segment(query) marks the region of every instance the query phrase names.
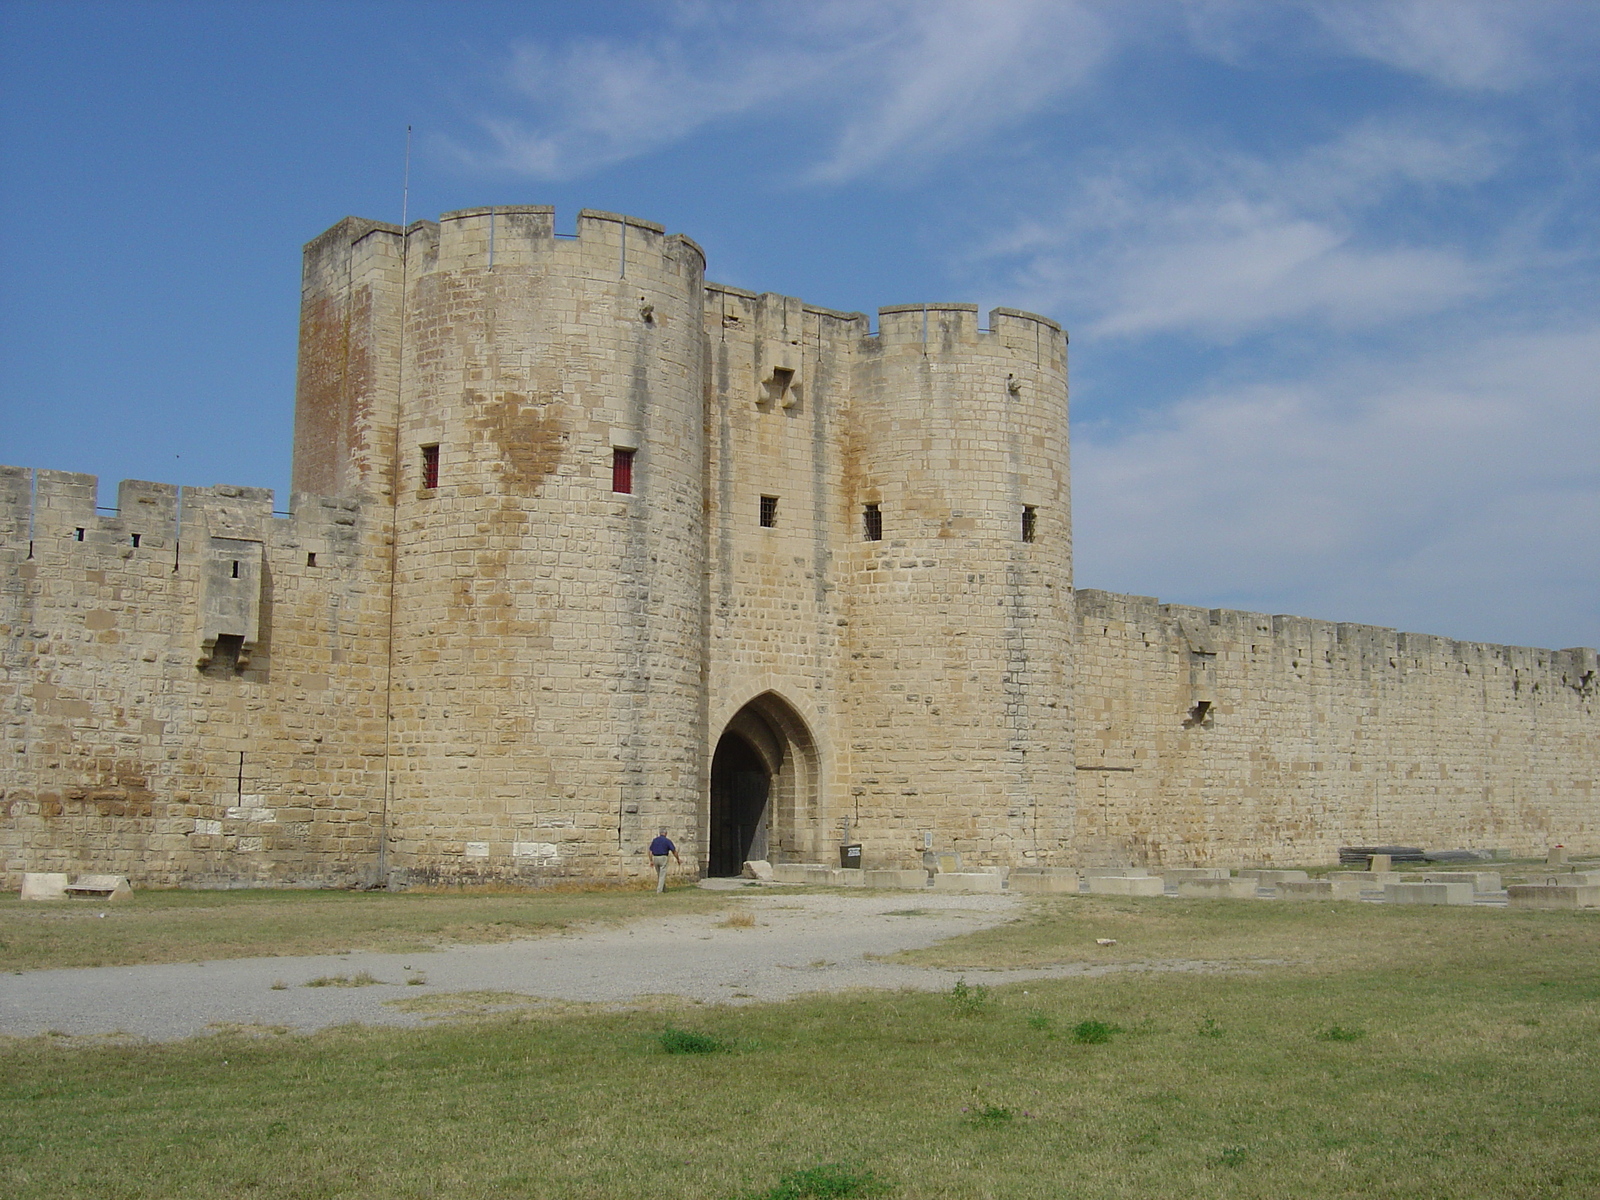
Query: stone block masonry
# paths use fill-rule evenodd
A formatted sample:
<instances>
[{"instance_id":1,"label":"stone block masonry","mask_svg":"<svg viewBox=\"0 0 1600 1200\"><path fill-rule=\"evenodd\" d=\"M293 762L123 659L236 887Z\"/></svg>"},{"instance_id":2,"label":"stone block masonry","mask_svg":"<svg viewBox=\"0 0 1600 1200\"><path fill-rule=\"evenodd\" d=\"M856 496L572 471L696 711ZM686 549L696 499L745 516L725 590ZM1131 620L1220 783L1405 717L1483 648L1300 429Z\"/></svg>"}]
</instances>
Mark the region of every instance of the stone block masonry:
<instances>
[{"instance_id":1,"label":"stone block masonry","mask_svg":"<svg viewBox=\"0 0 1600 1200\"><path fill-rule=\"evenodd\" d=\"M1112 887L1159 894L1154 868L1329 862L1341 843L1600 850L1596 654L1484 646L1363 627L1172 605L1072 587L1066 333L1044 316L956 303L889 305L872 318L707 282L699 246L637 217L583 210L570 237L543 205L467 209L407 227L347 217L304 247L293 478L287 516L264 489L122 482L114 509L97 509L97 479L59 471L0 467L0 847L8 887L28 873L126 873L136 885L355 885L644 877L648 841L665 826L693 873L737 875L747 860L770 860L779 879L920 885L936 862L984 887L1055 892L1071 869L1126 878Z\"/></svg>"},{"instance_id":2,"label":"stone block masonry","mask_svg":"<svg viewBox=\"0 0 1600 1200\"><path fill-rule=\"evenodd\" d=\"M1081 773L1077 834L1113 846L1130 861L1167 864L1333 862L1339 846L1401 841L1438 847L1506 847L1519 856L1541 856L1558 841L1591 853L1600 841L1600 688L1593 649L1546 650L1468 643L1374 627L1163 604L1151 598L1084 590L1077 592L1076 675L1078 764L1122 769Z\"/></svg>"}]
</instances>

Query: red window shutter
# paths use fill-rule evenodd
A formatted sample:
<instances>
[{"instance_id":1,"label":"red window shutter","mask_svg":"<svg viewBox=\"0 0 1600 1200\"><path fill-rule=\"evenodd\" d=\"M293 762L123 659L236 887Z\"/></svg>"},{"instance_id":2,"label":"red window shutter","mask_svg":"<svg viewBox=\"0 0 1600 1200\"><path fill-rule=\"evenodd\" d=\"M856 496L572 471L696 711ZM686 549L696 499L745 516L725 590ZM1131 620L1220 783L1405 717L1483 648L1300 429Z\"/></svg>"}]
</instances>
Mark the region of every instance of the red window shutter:
<instances>
[{"instance_id":1,"label":"red window shutter","mask_svg":"<svg viewBox=\"0 0 1600 1200\"><path fill-rule=\"evenodd\" d=\"M633 463L635 451L624 449L613 449L612 488L614 493L632 494L633 489Z\"/></svg>"}]
</instances>

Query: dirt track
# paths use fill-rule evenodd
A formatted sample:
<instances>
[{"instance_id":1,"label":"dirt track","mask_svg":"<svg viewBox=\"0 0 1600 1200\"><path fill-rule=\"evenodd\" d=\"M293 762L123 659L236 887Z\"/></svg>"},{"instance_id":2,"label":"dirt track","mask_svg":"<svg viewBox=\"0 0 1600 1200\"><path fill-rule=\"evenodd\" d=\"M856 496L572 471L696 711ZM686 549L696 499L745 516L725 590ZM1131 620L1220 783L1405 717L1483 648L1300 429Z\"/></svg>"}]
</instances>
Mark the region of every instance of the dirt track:
<instances>
[{"instance_id":1,"label":"dirt track","mask_svg":"<svg viewBox=\"0 0 1600 1200\"><path fill-rule=\"evenodd\" d=\"M941 990L953 986L958 973L885 963L872 957L927 945L1003 922L1022 910L1023 901L1014 897L891 893L801 894L762 890L739 909L755 916L755 927L728 927L726 913L642 920L620 928L587 929L513 943L453 946L426 953L372 953L224 960L201 963L38 971L0 977L0 1035L29 1036L49 1031L78 1035L122 1034L152 1040L184 1038L228 1025L259 1025L311 1030L344 1023L419 1025L429 1018L392 1003L465 992L511 993L544 999L621 1005L664 994L707 1003L747 1003L781 1000L801 993L862 988ZM963 972L975 981L996 983L1050 976L1098 974L1119 968L1085 963L1039 970ZM381 982L363 987L303 986L320 977L355 977L364 971ZM1193 969L1201 964L1164 964L1165 969ZM424 985L406 984L423 975Z\"/></svg>"}]
</instances>

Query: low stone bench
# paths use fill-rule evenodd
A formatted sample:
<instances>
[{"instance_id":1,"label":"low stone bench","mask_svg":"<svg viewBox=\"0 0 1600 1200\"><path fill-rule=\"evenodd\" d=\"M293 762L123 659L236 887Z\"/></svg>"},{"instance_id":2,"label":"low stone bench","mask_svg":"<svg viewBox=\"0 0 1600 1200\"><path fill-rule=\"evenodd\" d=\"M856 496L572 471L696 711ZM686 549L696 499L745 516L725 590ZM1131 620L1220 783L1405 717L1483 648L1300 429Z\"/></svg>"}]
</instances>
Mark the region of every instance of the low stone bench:
<instances>
[{"instance_id":1,"label":"low stone bench","mask_svg":"<svg viewBox=\"0 0 1600 1200\"><path fill-rule=\"evenodd\" d=\"M1501 874L1497 872L1450 871L1448 872L1426 872L1421 875L1420 881L1430 883L1440 882L1444 883L1469 882L1473 884L1474 891L1478 893L1502 891Z\"/></svg>"},{"instance_id":2,"label":"low stone bench","mask_svg":"<svg viewBox=\"0 0 1600 1200\"><path fill-rule=\"evenodd\" d=\"M1587 871L1581 872L1569 871L1556 873L1539 873L1527 876L1521 882L1528 884L1550 886L1591 886L1600 885L1600 871Z\"/></svg>"},{"instance_id":3,"label":"low stone bench","mask_svg":"<svg viewBox=\"0 0 1600 1200\"><path fill-rule=\"evenodd\" d=\"M880 868L864 870L864 884L869 888L892 889L925 889L928 884L928 872L924 869L888 869Z\"/></svg>"},{"instance_id":4,"label":"low stone bench","mask_svg":"<svg viewBox=\"0 0 1600 1200\"><path fill-rule=\"evenodd\" d=\"M933 888L938 891L972 893L1000 893L1003 889L1004 879L999 873L984 871L986 872L941 872L933 875Z\"/></svg>"},{"instance_id":5,"label":"low stone bench","mask_svg":"<svg viewBox=\"0 0 1600 1200\"><path fill-rule=\"evenodd\" d=\"M67 873L45 872L24 873L20 897L21 901L36 900L40 901L65 899L67 894L68 878Z\"/></svg>"},{"instance_id":6,"label":"low stone bench","mask_svg":"<svg viewBox=\"0 0 1600 1200\"><path fill-rule=\"evenodd\" d=\"M1380 890L1388 884L1401 882L1405 879L1400 872L1390 871L1345 871L1331 873L1324 878L1353 881L1366 889Z\"/></svg>"},{"instance_id":7,"label":"low stone bench","mask_svg":"<svg viewBox=\"0 0 1600 1200\"><path fill-rule=\"evenodd\" d=\"M1177 896L1184 898L1210 898L1255 899L1257 895L1257 885L1255 879L1220 877L1181 878L1176 884Z\"/></svg>"},{"instance_id":8,"label":"low stone bench","mask_svg":"<svg viewBox=\"0 0 1600 1200\"><path fill-rule=\"evenodd\" d=\"M1133 877L1149 877L1149 872L1146 868L1136 867L1091 867L1080 868L1083 878L1108 877L1128 878Z\"/></svg>"},{"instance_id":9,"label":"low stone bench","mask_svg":"<svg viewBox=\"0 0 1600 1200\"><path fill-rule=\"evenodd\" d=\"M1047 868L1043 869L1016 869L1009 875L1009 887L1011 891L1024 894L1077 894L1080 890L1080 874L1075 870L1064 868Z\"/></svg>"},{"instance_id":10,"label":"low stone bench","mask_svg":"<svg viewBox=\"0 0 1600 1200\"><path fill-rule=\"evenodd\" d=\"M1238 872L1239 878L1254 878L1261 887L1271 887L1282 882L1303 882L1309 880L1309 873L1303 870L1257 869L1245 869Z\"/></svg>"},{"instance_id":11,"label":"low stone bench","mask_svg":"<svg viewBox=\"0 0 1600 1200\"><path fill-rule=\"evenodd\" d=\"M1347 873L1336 873L1320 879L1310 880L1286 880L1275 885L1278 898L1288 900L1359 901L1364 889L1362 882L1344 877Z\"/></svg>"},{"instance_id":12,"label":"low stone bench","mask_svg":"<svg viewBox=\"0 0 1600 1200\"><path fill-rule=\"evenodd\" d=\"M1160 896L1164 894L1165 886L1163 881L1158 877L1126 875L1091 875L1088 879L1088 889L1091 894L1130 896Z\"/></svg>"},{"instance_id":13,"label":"low stone bench","mask_svg":"<svg viewBox=\"0 0 1600 1200\"><path fill-rule=\"evenodd\" d=\"M1414 882L1388 883L1384 889L1385 902L1391 904L1455 905L1469 905L1473 904L1474 888L1470 882L1448 883Z\"/></svg>"},{"instance_id":14,"label":"low stone bench","mask_svg":"<svg viewBox=\"0 0 1600 1200\"><path fill-rule=\"evenodd\" d=\"M1512 884L1507 887L1509 906L1513 908L1574 910L1600 908L1600 884Z\"/></svg>"},{"instance_id":15,"label":"low stone bench","mask_svg":"<svg viewBox=\"0 0 1600 1200\"><path fill-rule=\"evenodd\" d=\"M68 898L96 899L110 901L122 900L131 897L133 892L126 875L93 874L80 876L65 888Z\"/></svg>"},{"instance_id":16,"label":"low stone bench","mask_svg":"<svg viewBox=\"0 0 1600 1200\"><path fill-rule=\"evenodd\" d=\"M1159 873L1168 885L1188 880L1211 879L1230 879L1229 868L1191 867L1163 868Z\"/></svg>"},{"instance_id":17,"label":"low stone bench","mask_svg":"<svg viewBox=\"0 0 1600 1200\"><path fill-rule=\"evenodd\" d=\"M772 869L774 882L801 884L812 882L808 876L808 872L829 870L821 864L787 863L774 864Z\"/></svg>"}]
</instances>

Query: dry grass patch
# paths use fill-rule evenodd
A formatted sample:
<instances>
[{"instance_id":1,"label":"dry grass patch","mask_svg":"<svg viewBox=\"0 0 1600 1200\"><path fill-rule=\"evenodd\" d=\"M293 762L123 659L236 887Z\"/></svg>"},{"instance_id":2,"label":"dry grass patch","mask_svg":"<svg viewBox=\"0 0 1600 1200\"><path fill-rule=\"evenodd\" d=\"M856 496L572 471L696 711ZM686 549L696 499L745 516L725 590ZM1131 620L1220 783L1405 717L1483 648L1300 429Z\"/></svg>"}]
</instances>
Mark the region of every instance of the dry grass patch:
<instances>
[{"instance_id":1,"label":"dry grass patch","mask_svg":"<svg viewBox=\"0 0 1600 1200\"><path fill-rule=\"evenodd\" d=\"M337 953L345 951L420 952L447 944L496 942L540 936L590 924L619 924L644 917L720 912L732 903L727 894L692 888L671 889L664 895L632 890L571 888L558 891L450 891L391 893L318 890L138 891L131 899L101 908L67 902L23 904L15 893L0 896L0 971Z\"/></svg>"},{"instance_id":2,"label":"dry grass patch","mask_svg":"<svg viewBox=\"0 0 1600 1200\"><path fill-rule=\"evenodd\" d=\"M1293 964L1324 970L1363 964L1371 966L1404 962L1417 957L1463 965L1498 958L1502 950L1533 949L1552 935L1541 913L1490 908L1399 906L1338 902L1103 897L1086 895L1038 899L1021 919L923 949L901 952L893 960L960 971L1080 963L1187 961L1255 969ZM1600 914L1571 914L1584 927L1600 932Z\"/></svg>"},{"instance_id":3,"label":"dry grass patch","mask_svg":"<svg viewBox=\"0 0 1600 1200\"><path fill-rule=\"evenodd\" d=\"M720 1200L817 1195L824 1184L902 1200L1000 1196L1013 1200L1176 1195L1313 1200L1450 1198L1590 1200L1600 1189L1600 921L1543 913L1516 937L1471 947L1479 962L1466 965L1452 943L1458 914L1441 908L1421 917L1439 945L1402 963L1280 968L1258 975L1118 975L926 994L864 993L759 1006L622 1012L493 1008L538 1003L508 992L437 998L488 1015L415 1030L344 1027L305 1037L250 1030L153 1046L88 1046L46 1037L0 1045L0 1190L9 1197L334 1197L603 1200L633 1195Z\"/></svg>"}]
</instances>

